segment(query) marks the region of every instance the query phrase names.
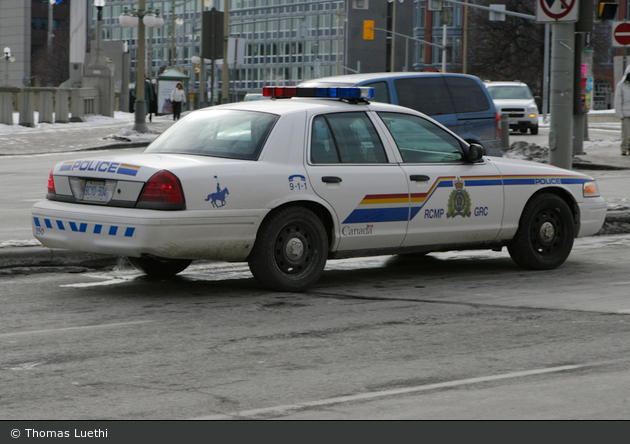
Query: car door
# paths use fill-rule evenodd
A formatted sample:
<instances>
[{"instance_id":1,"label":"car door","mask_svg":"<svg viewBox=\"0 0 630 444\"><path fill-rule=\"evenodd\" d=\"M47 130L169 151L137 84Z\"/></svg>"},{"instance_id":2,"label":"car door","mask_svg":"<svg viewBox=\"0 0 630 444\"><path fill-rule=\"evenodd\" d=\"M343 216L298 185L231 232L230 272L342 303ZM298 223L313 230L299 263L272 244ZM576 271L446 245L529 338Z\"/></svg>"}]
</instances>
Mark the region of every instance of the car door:
<instances>
[{"instance_id":1,"label":"car door","mask_svg":"<svg viewBox=\"0 0 630 444\"><path fill-rule=\"evenodd\" d=\"M396 162L390 162L391 152L389 156L371 120L365 112L345 112L316 115L312 120L310 127L310 150L306 167L313 190L333 207L337 219L338 233L338 243L332 247L336 250L360 250L399 247L405 237L409 212L409 196L407 182L403 171Z\"/></svg>"},{"instance_id":2,"label":"car door","mask_svg":"<svg viewBox=\"0 0 630 444\"><path fill-rule=\"evenodd\" d=\"M395 142L402 160L401 164L410 191L410 218L406 236L401 246L409 246L480 242L493 240L500 230L503 217L504 202L502 180L498 170L492 163L485 160L477 163L466 162L460 139L431 121L415 115L399 113L379 112L380 116Z\"/></svg>"}]
</instances>

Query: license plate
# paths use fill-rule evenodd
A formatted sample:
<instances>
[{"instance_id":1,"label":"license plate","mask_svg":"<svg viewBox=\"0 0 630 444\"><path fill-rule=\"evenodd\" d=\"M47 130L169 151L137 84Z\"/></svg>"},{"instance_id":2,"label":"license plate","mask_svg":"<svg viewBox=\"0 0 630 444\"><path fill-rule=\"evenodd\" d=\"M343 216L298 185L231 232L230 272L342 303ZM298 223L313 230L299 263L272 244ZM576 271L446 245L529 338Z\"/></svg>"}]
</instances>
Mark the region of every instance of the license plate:
<instances>
[{"instance_id":1,"label":"license plate","mask_svg":"<svg viewBox=\"0 0 630 444\"><path fill-rule=\"evenodd\" d=\"M100 202L107 202L106 183L103 181L86 181L85 189L84 191L83 200L87 201Z\"/></svg>"}]
</instances>

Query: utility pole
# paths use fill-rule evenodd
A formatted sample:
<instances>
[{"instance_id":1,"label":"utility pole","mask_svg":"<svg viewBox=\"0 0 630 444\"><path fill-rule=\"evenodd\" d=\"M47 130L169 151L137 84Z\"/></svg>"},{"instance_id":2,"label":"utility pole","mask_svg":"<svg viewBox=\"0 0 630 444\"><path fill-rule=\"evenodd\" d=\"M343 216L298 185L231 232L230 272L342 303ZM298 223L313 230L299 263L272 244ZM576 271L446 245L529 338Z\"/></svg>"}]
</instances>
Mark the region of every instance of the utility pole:
<instances>
[{"instance_id":1,"label":"utility pole","mask_svg":"<svg viewBox=\"0 0 630 444\"><path fill-rule=\"evenodd\" d=\"M224 33L223 52L222 92L221 93L221 103L229 103L229 75L228 52L229 24L229 0L224 0L224 4L223 29Z\"/></svg>"}]
</instances>

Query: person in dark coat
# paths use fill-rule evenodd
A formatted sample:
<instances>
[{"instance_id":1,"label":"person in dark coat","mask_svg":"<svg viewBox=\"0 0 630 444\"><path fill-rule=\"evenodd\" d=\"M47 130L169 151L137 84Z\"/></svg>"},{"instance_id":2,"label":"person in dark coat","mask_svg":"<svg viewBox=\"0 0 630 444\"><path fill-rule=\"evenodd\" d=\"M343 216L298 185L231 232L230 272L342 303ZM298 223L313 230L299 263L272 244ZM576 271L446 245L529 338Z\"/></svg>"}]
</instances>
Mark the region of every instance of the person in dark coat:
<instances>
[{"instance_id":1,"label":"person in dark coat","mask_svg":"<svg viewBox=\"0 0 630 444\"><path fill-rule=\"evenodd\" d=\"M153 84L149 78L145 76L145 97L148 115L149 115L149 121L152 122L152 115L157 112L157 96Z\"/></svg>"}]
</instances>

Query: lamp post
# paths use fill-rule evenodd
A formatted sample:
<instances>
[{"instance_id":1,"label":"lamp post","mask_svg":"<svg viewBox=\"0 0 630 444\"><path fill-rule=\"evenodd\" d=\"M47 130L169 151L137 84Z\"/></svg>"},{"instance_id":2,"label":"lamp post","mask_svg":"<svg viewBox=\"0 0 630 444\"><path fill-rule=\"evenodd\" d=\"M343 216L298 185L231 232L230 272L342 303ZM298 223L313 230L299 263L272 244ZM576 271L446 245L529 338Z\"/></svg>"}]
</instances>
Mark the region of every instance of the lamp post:
<instances>
[{"instance_id":1,"label":"lamp post","mask_svg":"<svg viewBox=\"0 0 630 444\"><path fill-rule=\"evenodd\" d=\"M8 88L9 84L9 62L14 62L16 58L11 55L11 50L9 47L5 47L4 50L4 55L3 57L6 61L6 70L5 83Z\"/></svg>"},{"instance_id":2,"label":"lamp post","mask_svg":"<svg viewBox=\"0 0 630 444\"><path fill-rule=\"evenodd\" d=\"M96 65L101 66L101 52L102 30L102 10L105 5L105 0L94 0L94 5L97 9L97 29L96 42L97 46L96 51ZM55 0L49 0L52 2Z\"/></svg>"},{"instance_id":3,"label":"lamp post","mask_svg":"<svg viewBox=\"0 0 630 444\"><path fill-rule=\"evenodd\" d=\"M395 49L396 27L396 0L388 0L389 3L392 3L392 24L391 47L391 52L390 57L391 55L390 66L390 72L395 72ZM404 0L398 0L401 4Z\"/></svg>"},{"instance_id":4,"label":"lamp post","mask_svg":"<svg viewBox=\"0 0 630 444\"><path fill-rule=\"evenodd\" d=\"M139 0L138 5L138 10L129 10L125 8L119 18L120 26L127 26L138 27L138 44L137 59L136 82L135 119L132 130L142 133L149 132L146 122L146 114L147 109L145 97L145 39L145 26L159 28L164 24L164 20L160 17L158 10L146 9L146 0Z\"/></svg>"},{"instance_id":5,"label":"lamp post","mask_svg":"<svg viewBox=\"0 0 630 444\"><path fill-rule=\"evenodd\" d=\"M54 36L53 31L53 6L56 2L56 0L49 0L48 11L48 21L47 42L48 50L51 51L52 47L52 40Z\"/></svg>"}]
</instances>

